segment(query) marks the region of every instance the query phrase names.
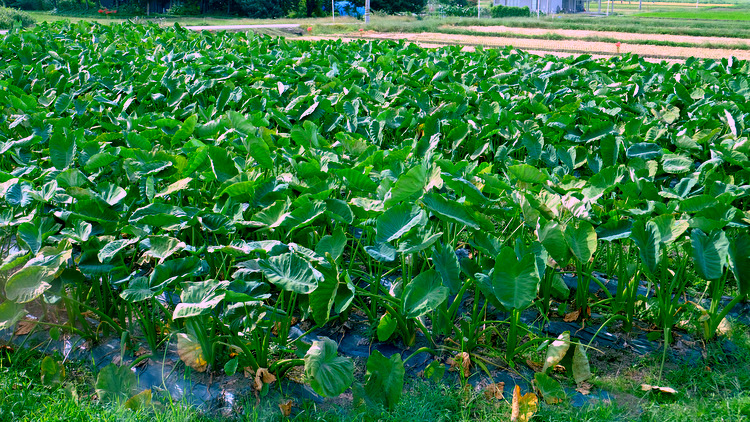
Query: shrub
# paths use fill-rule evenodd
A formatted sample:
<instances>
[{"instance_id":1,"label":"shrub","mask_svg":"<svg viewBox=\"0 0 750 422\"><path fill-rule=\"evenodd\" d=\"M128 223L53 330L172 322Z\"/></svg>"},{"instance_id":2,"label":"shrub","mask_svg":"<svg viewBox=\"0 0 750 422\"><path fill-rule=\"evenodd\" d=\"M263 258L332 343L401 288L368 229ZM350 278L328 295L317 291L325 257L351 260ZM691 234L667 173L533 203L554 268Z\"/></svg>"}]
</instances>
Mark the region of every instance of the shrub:
<instances>
[{"instance_id":1,"label":"shrub","mask_svg":"<svg viewBox=\"0 0 750 422\"><path fill-rule=\"evenodd\" d=\"M98 2L87 0L82 1L80 0L75 1L69 0L58 0L56 6L56 10L52 13L69 14L86 14L84 13L96 14L96 12L99 8Z\"/></svg>"},{"instance_id":2,"label":"shrub","mask_svg":"<svg viewBox=\"0 0 750 422\"><path fill-rule=\"evenodd\" d=\"M27 27L33 25L35 22L33 18L27 13L23 11L17 9L2 7L0 7L0 29L10 29L19 22L22 27Z\"/></svg>"},{"instance_id":3,"label":"shrub","mask_svg":"<svg viewBox=\"0 0 750 422\"><path fill-rule=\"evenodd\" d=\"M10 8L14 8L24 10L50 10L54 7L50 0L10 0L5 2L5 5Z\"/></svg>"},{"instance_id":4,"label":"shrub","mask_svg":"<svg viewBox=\"0 0 750 422\"><path fill-rule=\"evenodd\" d=\"M518 7L504 6L500 5L498 6L494 6L490 8L490 14L492 18L513 17L529 17L531 14L529 7Z\"/></svg>"},{"instance_id":5,"label":"shrub","mask_svg":"<svg viewBox=\"0 0 750 422\"><path fill-rule=\"evenodd\" d=\"M197 2L191 1L181 1L179 2L173 2L171 7L167 11L167 15L179 16L198 15L201 13L200 6Z\"/></svg>"},{"instance_id":6,"label":"shrub","mask_svg":"<svg viewBox=\"0 0 750 422\"><path fill-rule=\"evenodd\" d=\"M477 7L463 7L450 5L448 6L443 6L440 10L445 16L458 17L477 17ZM483 15L486 11L486 8L482 8Z\"/></svg>"},{"instance_id":7,"label":"shrub","mask_svg":"<svg viewBox=\"0 0 750 422\"><path fill-rule=\"evenodd\" d=\"M277 18L283 16L284 14L282 7L281 1L277 0L238 0L237 4L242 14L252 18Z\"/></svg>"}]
</instances>

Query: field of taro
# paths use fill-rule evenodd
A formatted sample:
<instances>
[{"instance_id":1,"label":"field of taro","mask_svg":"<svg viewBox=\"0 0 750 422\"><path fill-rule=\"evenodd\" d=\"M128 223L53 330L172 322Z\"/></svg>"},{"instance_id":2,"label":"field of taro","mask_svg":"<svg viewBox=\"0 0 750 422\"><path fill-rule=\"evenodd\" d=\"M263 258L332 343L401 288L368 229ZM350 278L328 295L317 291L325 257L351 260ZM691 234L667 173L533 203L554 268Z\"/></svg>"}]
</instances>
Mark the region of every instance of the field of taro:
<instances>
[{"instance_id":1,"label":"field of taro","mask_svg":"<svg viewBox=\"0 0 750 422\"><path fill-rule=\"evenodd\" d=\"M689 60L684 64L651 63L629 55L608 59L539 57L509 49L462 52L459 47L431 49L395 42L306 42L241 33L195 33L176 26L51 24L8 34L0 44L0 233L3 251L0 284L0 328L11 328L31 311L50 336L76 335L93 342L112 335L154 354L175 343L184 362L195 371L252 371L261 390L266 380L303 368L305 381L321 396L337 396L351 387L357 401L391 407L401 395L406 355L371 352L363 379L355 381L353 360L339 355L336 340L322 336L309 344L298 339L353 320L366 329L371 339L436 357L424 374L440 377L448 357L460 369L486 371L492 366L519 367L529 353L548 354L533 379L544 401L555 402L561 390L551 372L558 363L569 363L575 383L590 377L586 346L563 332L556 343L521 316L531 311L538 320L563 319L584 324L595 314L622 332L649 326L667 348L678 330L712 341L723 330L728 312L750 293L750 141L750 65L738 60ZM106 369L110 376L130 374L126 366ZM53 312L64 319L44 319Z\"/></svg>"}]
</instances>

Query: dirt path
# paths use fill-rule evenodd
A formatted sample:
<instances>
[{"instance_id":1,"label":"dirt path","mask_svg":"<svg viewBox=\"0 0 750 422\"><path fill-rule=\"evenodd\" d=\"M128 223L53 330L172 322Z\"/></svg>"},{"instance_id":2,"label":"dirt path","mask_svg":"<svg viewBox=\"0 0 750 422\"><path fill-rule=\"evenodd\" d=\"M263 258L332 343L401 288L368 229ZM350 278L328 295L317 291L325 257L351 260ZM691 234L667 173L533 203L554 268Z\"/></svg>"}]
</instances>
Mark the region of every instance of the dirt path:
<instances>
[{"instance_id":1,"label":"dirt path","mask_svg":"<svg viewBox=\"0 0 750 422\"><path fill-rule=\"evenodd\" d=\"M404 40L425 45L430 44L499 47L509 46L529 51L538 51L547 54L556 53L579 54L598 54L608 56L617 54L617 47L612 43L583 41L577 40L546 40L484 36L476 36L434 33L387 33L365 32L339 36L317 37L305 37L311 39L352 38ZM685 59L691 57L719 59L732 56L746 60L750 59L750 50L718 49L691 47L672 47L629 44L625 43L620 46L620 53L633 53L647 58L664 59Z\"/></svg>"},{"instance_id":2,"label":"dirt path","mask_svg":"<svg viewBox=\"0 0 750 422\"><path fill-rule=\"evenodd\" d=\"M465 27L447 26L444 28L461 29L478 32L508 33L537 36L551 34L561 35L567 37L581 38L592 37L612 38L624 42L631 40L653 40L666 41L678 43L690 43L699 46L707 43L731 46L736 45L750 45L750 39L744 39L721 37L707 37L691 36L656 34L644 34L606 31L572 30L532 28L520 28L501 26L471 26Z\"/></svg>"}]
</instances>

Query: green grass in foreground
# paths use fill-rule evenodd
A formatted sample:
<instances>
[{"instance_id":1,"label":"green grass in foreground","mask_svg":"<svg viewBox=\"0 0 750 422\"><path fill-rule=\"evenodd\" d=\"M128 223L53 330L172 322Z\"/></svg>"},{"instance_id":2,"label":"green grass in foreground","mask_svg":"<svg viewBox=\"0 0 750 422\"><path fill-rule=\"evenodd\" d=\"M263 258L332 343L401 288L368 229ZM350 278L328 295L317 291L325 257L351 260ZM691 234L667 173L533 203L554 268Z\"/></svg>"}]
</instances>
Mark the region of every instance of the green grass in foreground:
<instances>
[{"instance_id":1,"label":"green grass in foreground","mask_svg":"<svg viewBox=\"0 0 750 422\"><path fill-rule=\"evenodd\" d=\"M566 403L552 406L542 405L533 421L673 421L677 422L706 421L750 421L750 337L747 327L740 327L733 335L734 348L729 352L718 342L710 343L706 349L706 359L696 364L675 365L667 362L662 377L658 377L662 356L658 353L646 358L634 358L629 364L614 360L617 369L603 367L593 351L589 353L595 366L592 385L609 391L614 400L610 403L601 401L578 409ZM277 399L261 399L261 406L254 407L255 397L247 397L241 413L227 417L202 415L192 408L176 403L158 403L154 409L137 413L111 406L104 406L92 399L94 375L80 364L65 363L68 373L67 384L74 387L79 398L75 399L62 388L50 389L41 385L40 374L41 355L35 352L18 350L11 354L4 350L0 354L0 422L12 421L31 422L76 421L160 422L251 421L345 422L374 420L368 415L355 413L346 403L328 401L321 406L310 402L295 404L292 418L284 418L279 412ZM508 421L510 414L509 401L488 399L480 392L462 388L458 385L446 385L413 379L407 386L397 407L375 419L390 422L437 422ZM675 396L641 392L641 383L675 387L679 392Z\"/></svg>"},{"instance_id":2,"label":"green grass in foreground","mask_svg":"<svg viewBox=\"0 0 750 422\"><path fill-rule=\"evenodd\" d=\"M636 14L633 16L640 17L679 19L704 20L718 20L741 21L750 21L750 10L746 7L735 7L729 8L724 7L720 8L702 9L682 10L658 11Z\"/></svg>"}]
</instances>

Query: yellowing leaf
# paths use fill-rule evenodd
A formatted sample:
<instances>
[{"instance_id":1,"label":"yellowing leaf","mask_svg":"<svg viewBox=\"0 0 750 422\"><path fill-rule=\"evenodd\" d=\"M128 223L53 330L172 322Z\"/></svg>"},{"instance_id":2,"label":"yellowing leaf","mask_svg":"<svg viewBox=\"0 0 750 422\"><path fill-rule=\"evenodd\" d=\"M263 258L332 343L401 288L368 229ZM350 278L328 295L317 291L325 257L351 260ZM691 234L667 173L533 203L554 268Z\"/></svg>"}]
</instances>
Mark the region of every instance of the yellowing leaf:
<instances>
[{"instance_id":1,"label":"yellowing leaf","mask_svg":"<svg viewBox=\"0 0 750 422\"><path fill-rule=\"evenodd\" d=\"M152 401L152 392L149 388L135 395L129 399L124 403L124 407L131 410L136 411L143 409L150 405Z\"/></svg>"},{"instance_id":2,"label":"yellowing leaf","mask_svg":"<svg viewBox=\"0 0 750 422\"><path fill-rule=\"evenodd\" d=\"M677 390L673 389L675 388L667 387L655 386L647 384L642 384L641 387L642 391L655 391L668 394L677 394Z\"/></svg>"},{"instance_id":3,"label":"yellowing leaf","mask_svg":"<svg viewBox=\"0 0 750 422\"><path fill-rule=\"evenodd\" d=\"M205 358L200 344L192 335L181 333L177 334L178 339L177 344L177 349L180 359L189 367L199 372L205 372L207 368L207 362Z\"/></svg>"},{"instance_id":4,"label":"yellowing leaf","mask_svg":"<svg viewBox=\"0 0 750 422\"><path fill-rule=\"evenodd\" d=\"M513 392L512 405L511 422L525 422L529 421L536 411L538 406L538 400L536 394L529 392L522 396L520 393L520 387L516 385Z\"/></svg>"},{"instance_id":5,"label":"yellowing leaf","mask_svg":"<svg viewBox=\"0 0 750 422\"><path fill-rule=\"evenodd\" d=\"M566 331L561 334L558 337L548 348L546 357L542 372L546 372L547 368L553 368L563 360L570 346L570 331Z\"/></svg>"}]
</instances>

